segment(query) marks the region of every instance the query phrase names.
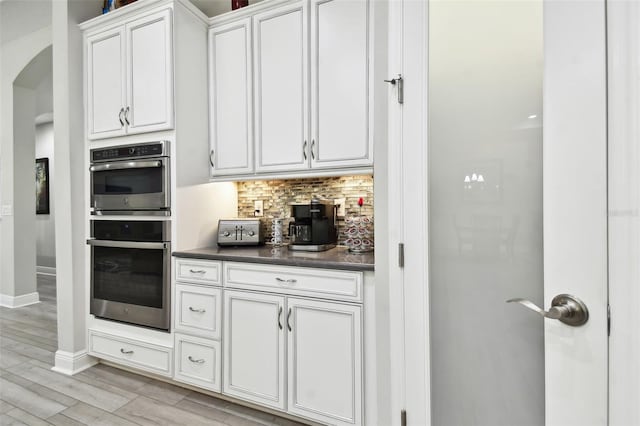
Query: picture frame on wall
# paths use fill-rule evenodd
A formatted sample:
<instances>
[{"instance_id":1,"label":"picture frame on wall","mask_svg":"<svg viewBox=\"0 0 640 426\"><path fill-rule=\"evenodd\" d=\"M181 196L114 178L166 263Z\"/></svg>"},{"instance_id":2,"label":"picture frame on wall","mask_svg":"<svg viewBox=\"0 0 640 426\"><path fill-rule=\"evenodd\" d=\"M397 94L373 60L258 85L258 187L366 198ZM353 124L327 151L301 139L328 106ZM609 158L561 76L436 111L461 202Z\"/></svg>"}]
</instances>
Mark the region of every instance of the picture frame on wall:
<instances>
[{"instance_id":1,"label":"picture frame on wall","mask_svg":"<svg viewBox=\"0 0 640 426\"><path fill-rule=\"evenodd\" d=\"M50 205L49 182L49 158L38 158L36 161L35 171L36 177L36 214L50 214Z\"/></svg>"}]
</instances>

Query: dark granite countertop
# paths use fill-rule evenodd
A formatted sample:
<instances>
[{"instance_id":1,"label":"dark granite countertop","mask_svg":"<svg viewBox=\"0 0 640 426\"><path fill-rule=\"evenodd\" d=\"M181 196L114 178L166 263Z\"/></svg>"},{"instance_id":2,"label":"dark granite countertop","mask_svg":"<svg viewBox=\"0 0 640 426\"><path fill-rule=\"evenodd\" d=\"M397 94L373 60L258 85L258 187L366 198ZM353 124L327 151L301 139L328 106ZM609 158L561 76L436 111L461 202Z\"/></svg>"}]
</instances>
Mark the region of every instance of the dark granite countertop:
<instances>
[{"instance_id":1,"label":"dark granite countertop","mask_svg":"<svg viewBox=\"0 0 640 426\"><path fill-rule=\"evenodd\" d=\"M181 258L188 258L245 262L267 264L273 264L306 267L362 271L374 271L374 253L355 254L349 252L347 248L341 246L322 252L313 252L291 251L286 246L276 247L269 245L255 247L209 247L173 252L173 256Z\"/></svg>"}]
</instances>

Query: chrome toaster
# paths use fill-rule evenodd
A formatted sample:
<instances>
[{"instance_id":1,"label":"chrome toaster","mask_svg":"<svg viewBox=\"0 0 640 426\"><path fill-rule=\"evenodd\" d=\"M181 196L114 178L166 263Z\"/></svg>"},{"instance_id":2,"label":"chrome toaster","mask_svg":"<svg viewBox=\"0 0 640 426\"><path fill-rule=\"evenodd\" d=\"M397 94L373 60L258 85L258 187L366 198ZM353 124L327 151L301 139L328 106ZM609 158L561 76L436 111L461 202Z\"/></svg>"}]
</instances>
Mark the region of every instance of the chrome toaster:
<instances>
[{"instance_id":1,"label":"chrome toaster","mask_svg":"<svg viewBox=\"0 0 640 426\"><path fill-rule=\"evenodd\" d=\"M218 246L255 246L264 244L264 233L259 219L242 219L221 219L218 223Z\"/></svg>"}]
</instances>

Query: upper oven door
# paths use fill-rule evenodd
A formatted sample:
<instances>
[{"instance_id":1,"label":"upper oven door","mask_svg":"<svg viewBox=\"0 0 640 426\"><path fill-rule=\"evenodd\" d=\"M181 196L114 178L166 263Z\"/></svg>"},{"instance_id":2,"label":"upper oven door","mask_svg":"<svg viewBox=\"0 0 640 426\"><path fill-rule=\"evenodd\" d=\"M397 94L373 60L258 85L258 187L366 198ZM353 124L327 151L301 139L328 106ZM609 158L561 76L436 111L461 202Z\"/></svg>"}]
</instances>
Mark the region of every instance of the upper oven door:
<instances>
[{"instance_id":1,"label":"upper oven door","mask_svg":"<svg viewBox=\"0 0 640 426\"><path fill-rule=\"evenodd\" d=\"M96 163L90 167L91 175L91 206L95 212L103 214L108 211L157 210L168 210L170 206L169 175L169 164L167 156L152 159L130 160Z\"/></svg>"}]
</instances>

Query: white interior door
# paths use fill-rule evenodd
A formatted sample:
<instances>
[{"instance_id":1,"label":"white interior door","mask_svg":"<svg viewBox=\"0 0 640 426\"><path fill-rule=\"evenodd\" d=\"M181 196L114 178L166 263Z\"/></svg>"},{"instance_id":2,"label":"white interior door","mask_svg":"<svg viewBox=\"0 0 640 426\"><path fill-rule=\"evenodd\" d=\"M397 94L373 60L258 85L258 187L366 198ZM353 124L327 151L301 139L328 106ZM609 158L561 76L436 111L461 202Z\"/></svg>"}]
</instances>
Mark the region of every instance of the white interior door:
<instances>
[{"instance_id":1,"label":"white interior door","mask_svg":"<svg viewBox=\"0 0 640 426\"><path fill-rule=\"evenodd\" d=\"M427 2L402 1L392 7L392 27L399 28L392 43L400 47L395 72L405 75L404 105L392 108L392 119L400 125L393 137L401 147L390 149L390 188L401 186L404 190L390 194L390 217L401 216L400 225L390 241L405 244L405 269L392 265L391 280L404 282L392 289L393 346L403 348L393 356L392 420L398 425L404 409L408 425L599 425L607 423L607 184L605 0L572 2L556 1L507 2L434 0ZM588 323L575 328L505 301L512 298L525 298L549 310L553 296L564 293L574 294L589 307Z\"/></svg>"}]
</instances>

